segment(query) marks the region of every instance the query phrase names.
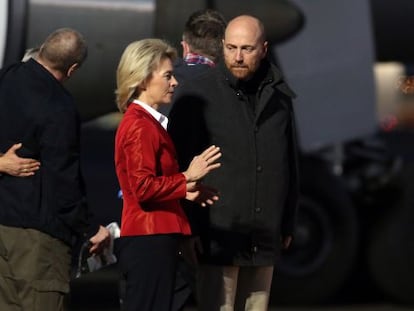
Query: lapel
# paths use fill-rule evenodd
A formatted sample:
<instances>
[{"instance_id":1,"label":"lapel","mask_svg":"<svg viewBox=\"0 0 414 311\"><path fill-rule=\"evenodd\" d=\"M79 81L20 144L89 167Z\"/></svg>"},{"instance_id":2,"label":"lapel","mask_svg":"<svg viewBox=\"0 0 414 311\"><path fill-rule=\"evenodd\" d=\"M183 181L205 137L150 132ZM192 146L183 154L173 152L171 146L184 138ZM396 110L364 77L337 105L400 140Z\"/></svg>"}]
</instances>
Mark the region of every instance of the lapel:
<instances>
[{"instance_id":1,"label":"lapel","mask_svg":"<svg viewBox=\"0 0 414 311\"><path fill-rule=\"evenodd\" d=\"M143 115L146 121L152 123L157 129L158 134L165 140L167 141L169 146L174 146L171 138L166 130L162 126L149 112L139 105L133 103L130 105L134 105L134 109L135 109L140 112L139 113Z\"/></svg>"},{"instance_id":2,"label":"lapel","mask_svg":"<svg viewBox=\"0 0 414 311\"><path fill-rule=\"evenodd\" d=\"M272 96L274 96L275 92L280 92L291 99L296 97L296 95L290 88L284 80L281 71L277 67L270 63L269 63L269 69L267 74L265 78L259 88L261 89L261 93L257 103L255 118L254 122L257 123L261 116L266 106L271 102ZM279 101L284 105L286 104L285 101Z\"/></svg>"}]
</instances>

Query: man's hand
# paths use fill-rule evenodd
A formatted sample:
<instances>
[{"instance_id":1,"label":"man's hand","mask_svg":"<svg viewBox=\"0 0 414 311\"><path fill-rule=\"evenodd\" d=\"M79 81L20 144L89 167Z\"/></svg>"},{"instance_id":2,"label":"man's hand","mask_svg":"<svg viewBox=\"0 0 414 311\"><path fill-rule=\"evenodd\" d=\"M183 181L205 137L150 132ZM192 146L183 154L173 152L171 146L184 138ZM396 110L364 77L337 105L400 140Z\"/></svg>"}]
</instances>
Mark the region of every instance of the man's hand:
<instances>
[{"instance_id":1,"label":"man's hand","mask_svg":"<svg viewBox=\"0 0 414 311\"><path fill-rule=\"evenodd\" d=\"M34 159L28 158L22 158L16 155L16 151L23 146L20 142L10 147L9 150L0 157L0 173L5 173L13 176L20 177L26 177L34 175L36 170L38 170L40 166L40 162Z\"/></svg>"},{"instance_id":2,"label":"man's hand","mask_svg":"<svg viewBox=\"0 0 414 311\"><path fill-rule=\"evenodd\" d=\"M282 246L283 249L288 249L290 246L292 242L293 237L290 234L289 236L283 237L281 238Z\"/></svg>"},{"instance_id":3,"label":"man's hand","mask_svg":"<svg viewBox=\"0 0 414 311\"><path fill-rule=\"evenodd\" d=\"M98 254L102 253L103 250L110 245L111 238L110 233L108 229L102 226L100 226L98 231L94 236L89 239L92 245L89 251L92 254L98 255Z\"/></svg>"}]
</instances>

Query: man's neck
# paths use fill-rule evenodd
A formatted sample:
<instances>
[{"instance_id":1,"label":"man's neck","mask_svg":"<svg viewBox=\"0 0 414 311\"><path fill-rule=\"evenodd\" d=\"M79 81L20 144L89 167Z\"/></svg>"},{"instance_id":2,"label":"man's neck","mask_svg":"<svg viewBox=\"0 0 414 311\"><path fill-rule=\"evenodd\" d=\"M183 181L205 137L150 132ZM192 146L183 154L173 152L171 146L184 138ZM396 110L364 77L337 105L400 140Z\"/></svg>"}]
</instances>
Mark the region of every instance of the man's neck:
<instances>
[{"instance_id":1,"label":"man's neck","mask_svg":"<svg viewBox=\"0 0 414 311\"><path fill-rule=\"evenodd\" d=\"M67 79L66 74L65 76L62 72L52 68L51 66L47 64L48 63L39 58L36 58L35 60L46 69L49 73L55 77L55 79L62 83Z\"/></svg>"}]
</instances>

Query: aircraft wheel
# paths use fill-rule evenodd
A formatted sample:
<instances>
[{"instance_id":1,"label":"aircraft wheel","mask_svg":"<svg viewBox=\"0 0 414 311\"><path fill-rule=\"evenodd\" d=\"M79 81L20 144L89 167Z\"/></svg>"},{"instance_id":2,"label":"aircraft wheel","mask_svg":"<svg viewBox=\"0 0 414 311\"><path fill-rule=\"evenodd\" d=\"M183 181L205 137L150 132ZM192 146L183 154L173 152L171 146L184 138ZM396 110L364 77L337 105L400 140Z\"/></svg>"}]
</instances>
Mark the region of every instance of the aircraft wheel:
<instances>
[{"instance_id":1,"label":"aircraft wheel","mask_svg":"<svg viewBox=\"0 0 414 311\"><path fill-rule=\"evenodd\" d=\"M400 303L414 304L413 288L414 270L414 248L413 244L414 228L414 164L404 168L399 182L402 188L400 199L394 206L390 206L388 212L382 216L378 222L373 226L369 236L368 257L369 268L373 279L379 289L386 295Z\"/></svg>"},{"instance_id":2,"label":"aircraft wheel","mask_svg":"<svg viewBox=\"0 0 414 311\"><path fill-rule=\"evenodd\" d=\"M301 172L302 195L300 201L297 226L292 247L283 254L280 262L275 268L274 277L271 294L271 303L280 304L310 304L324 301L338 291L347 279L355 261L357 249L357 223L356 214L349 196L338 179L331 174L325 163L317 159L307 159L302 163Z\"/></svg>"}]
</instances>

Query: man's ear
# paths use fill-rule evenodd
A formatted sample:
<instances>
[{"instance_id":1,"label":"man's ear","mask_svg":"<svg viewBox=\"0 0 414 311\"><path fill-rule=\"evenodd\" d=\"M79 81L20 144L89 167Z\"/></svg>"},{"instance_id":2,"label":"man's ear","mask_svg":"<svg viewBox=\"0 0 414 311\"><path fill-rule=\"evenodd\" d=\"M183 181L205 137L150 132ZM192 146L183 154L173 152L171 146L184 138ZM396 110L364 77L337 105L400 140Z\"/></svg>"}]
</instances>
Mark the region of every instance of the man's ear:
<instances>
[{"instance_id":1,"label":"man's ear","mask_svg":"<svg viewBox=\"0 0 414 311\"><path fill-rule=\"evenodd\" d=\"M186 41L182 40L181 43L183 51L183 57L185 57L188 53L192 52L191 51L189 44Z\"/></svg>"},{"instance_id":2,"label":"man's ear","mask_svg":"<svg viewBox=\"0 0 414 311\"><path fill-rule=\"evenodd\" d=\"M264 51L263 59L266 55L268 50L268 41L265 41L263 44L263 53Z\"/></svg>"},{"instance_id":3,"label":"man's ear","mask_svg":"<svg viewBox=\"0 0 414 311\"><path fill-rule=\"evenodd\" d=\"M80 67L78 63L74 63L76 64L71 65L66 74L67 78L70 78L79 67Z\"/></svg>"}]
</instances>

